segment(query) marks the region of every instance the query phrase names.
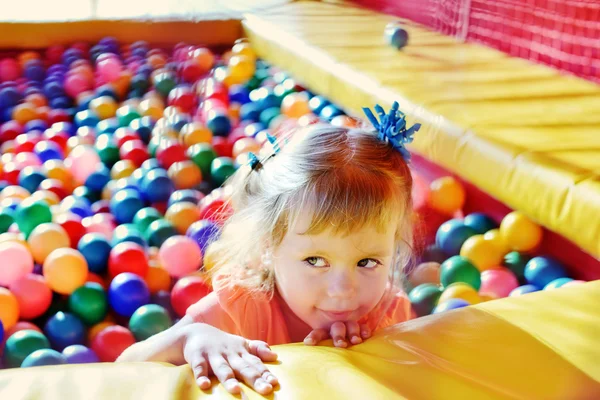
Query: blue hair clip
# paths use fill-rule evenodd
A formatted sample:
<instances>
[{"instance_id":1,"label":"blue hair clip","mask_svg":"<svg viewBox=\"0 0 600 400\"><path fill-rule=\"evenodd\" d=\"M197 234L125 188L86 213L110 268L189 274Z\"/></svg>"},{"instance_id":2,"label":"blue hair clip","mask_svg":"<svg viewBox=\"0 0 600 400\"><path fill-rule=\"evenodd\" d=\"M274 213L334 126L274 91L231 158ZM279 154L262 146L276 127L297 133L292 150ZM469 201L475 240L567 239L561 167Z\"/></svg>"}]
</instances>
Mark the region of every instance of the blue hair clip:
<instances>
[{"instance_id":1,"label":"blue hair clip","mask_svg":"<svg viewBox=\"0 0 600 400\"><path fill-rule=\"evenodd\" d=\"M267 160L275 155L280 152L281 149L275 137L269 134L266 135L267 140L271 145L273 149L273 152L261 162L255 154L251 152L248 153L248 164L252 170L256 170L262 167L263 162Z\"/></svg>"},{"instance_id":2,"label":"blue hair clip","mask_svg":"<svg viewBox=\"0 0 600 400\"><path fill-rule=\"evenodd\" d=\"M369 108L363 108L364 113L379 133L378 139L391 144L395 149L399 151L405 160L409 162L411 157L410 152L405 148L405 144L413 141L414 133L420 129L421 124L417 123L407 129L406 125L405 114L400 111L398 102L394 102L388 114L387 115L379 104L373 107L379 116L379 122Z\"/></svg>"},{"instance_id":3,"label":"blue hair clip","mask_svg":"<svg viewBox=\"0 0 600 400\"><path fill-rule=\"evenodd\" d=\"M280 149L280 147L278 143L276 141L277 139L272 135L267 133L266 136L267 139L272 146L274 154L275 154L279 153Z\"/></svg>"},{"instance_id":4,"label":"blue hair clip","mask_svg":"<svg viewBox=\"0 0 600 400\"><path fill-rule=\"evenodd\" d=\"M250 166L251 170L254 170L258 168L261 163L257 156L254 153L250 152L248 154L248 165Z\"/></svg>"}]
</instances>

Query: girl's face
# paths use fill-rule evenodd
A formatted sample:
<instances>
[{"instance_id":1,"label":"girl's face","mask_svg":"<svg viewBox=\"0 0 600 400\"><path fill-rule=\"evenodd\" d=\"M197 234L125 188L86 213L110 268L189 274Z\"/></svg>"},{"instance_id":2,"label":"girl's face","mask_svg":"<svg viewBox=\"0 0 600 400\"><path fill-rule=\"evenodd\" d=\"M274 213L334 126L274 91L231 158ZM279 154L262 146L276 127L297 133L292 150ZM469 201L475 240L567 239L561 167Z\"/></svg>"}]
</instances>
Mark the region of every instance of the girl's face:
<instances>
[{"instance_id":1,"label":"girl's face","mask_svg":"<svg viewBox=\"0 0 600 400\"><path fill-rule=\"evenodd\" d=\"M300 216L294 228L290 229L273 254L273 264L278 292L293 313L313 329L328 329L335 321L356 321L370 312L379 302L385 291L393 258L396 228L396 224L390 223L385 232L378 232L374 227L368 226L347 235L335 235L329 230L313 235L302 234L308 229L310 222L310 214Z\"/></svg>"}]
</instances>

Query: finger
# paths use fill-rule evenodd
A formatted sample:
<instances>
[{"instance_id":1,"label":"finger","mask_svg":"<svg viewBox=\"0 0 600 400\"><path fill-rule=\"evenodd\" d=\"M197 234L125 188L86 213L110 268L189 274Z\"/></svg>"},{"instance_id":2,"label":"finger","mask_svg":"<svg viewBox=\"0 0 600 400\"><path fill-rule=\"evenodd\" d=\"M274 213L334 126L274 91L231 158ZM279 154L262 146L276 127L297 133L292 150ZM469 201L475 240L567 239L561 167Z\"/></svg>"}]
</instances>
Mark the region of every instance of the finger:
<instances>
[{"instance_id":1,"label":"finger","mask_svg":"<svg viewBox=\"0 0 600 400\"><path fill-rule=\"evenodd\" d=\"M347 337L352 344L358 344L362 342L362 340L360 336L360 328L358 323L354 321L347 321L346 324Z\"/></svg>"},{"instance_id":2,"label":"finger","mask_svg":"<svg viewBox=\"0 0 600 400\"><path fill-rule=\"evenodd\" d=\"M262 379L273 386L278 384L278 379L269 371L267 367L260 358L249 353L241 356L250 364L253 365L256 369L260 371Z\"/></svg>"},{"instance_id":3,"label":"finger","mask_svg":"<svg viewBox=\"0 0 600 400\"><path fill-rule=\"evenodd\" d=\"M211 386L211 382L208 376L209 370L207 361L201 354L195 353L199 355L194 355L190 361L194 375L196 381L198 385L202 390L208 390Z\"/></svg>"},{"instance_id":4,"label":"finger","mask_svg":"<svg viewBox=\"0 0 600 400\"><path fill-rule=\"evenodd\" d=\"M273 351L271 349L267 343L263 341L253 340L248 342L248 349L251 354L258 357L265 362L273 362L277 360L277 354Z\"/></svg>"},{"instance_id":5,"label":"finger","mask_svg":"<svg viewBox=\"0 0 600 400\"><path fill-rule=\"evenodd\" d=\"M328 333L326 330L322 329L317 329L312 331L311 331L304 340L304 344L309 345L315 345L319 343L320 341L324 340L328 337Z\"/></svg>"},{"instance_id":6,"label":"finger","mask_svg":"<svg viewBox=\"0 0 600 400\"><path fill-rule=\"evenodd\" d=\"M371 335L371 331L367 325L363 324L360 326L361 336L363 340L369 338Z\"/></svg>"},{"instance_id":7,"label":"finger","mask_svg":"<svg viewBox=\"0 0 600 400\"><path fill-rule=\"evenodd\" d=\"M233 394L237 394L241 392L241 388L239 383L235 376L233 369L231 368L229 364L222 355L210 355L208 360L213 373L225 388L229 392Z\"/></svg>"},{"instance_id":8,"label":"finger","mask_svg":"<svg viewBox=\"0 0 600 400\"><path fill-rule=\"evenodd\" d=\"M346 327L345 323L341 322L336 322L331 325L330 332L335 347L347 347L347 343L345 339L346 337Z\"/></svg>"},{"instance_id":9,"label":"finger","mask_svg":"<svg viewBox=\"0 0 600 400\"><path fill-rule=\"evenodd\" d=\"M273 389L272 385L262 379L262 377L264 370L256 367L256 365L249 362L236 353L227 357L229 364L238 377L239 377L250 387L251 387L260 394L269 394Z\"/></svg>"}]
</instances>

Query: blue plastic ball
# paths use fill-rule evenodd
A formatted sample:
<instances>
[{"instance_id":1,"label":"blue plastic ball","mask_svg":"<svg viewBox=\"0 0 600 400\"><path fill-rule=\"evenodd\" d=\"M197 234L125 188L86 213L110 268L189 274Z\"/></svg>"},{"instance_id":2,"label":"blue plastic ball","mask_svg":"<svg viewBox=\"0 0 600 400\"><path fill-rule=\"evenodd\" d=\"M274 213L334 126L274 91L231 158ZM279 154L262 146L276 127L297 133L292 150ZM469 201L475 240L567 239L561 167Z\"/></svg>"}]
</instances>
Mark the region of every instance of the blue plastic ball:
<instances>
[{"instance_id":1,"label":"blue plastic ball","mask_svg":"<svg viewBox=\"0 0 600 400\"><path fill-rule=\"evenodd\" d=\"M129 127L138 134L141 140L146 144L148 144L151 138L152 131L155 125L154 120L150 117L147 116L133 120L130 124Z\"/></svg>"},{"instance_id":2,"label":"blue plastic ball","mask_svg":"<svg viewBox=\"0 0 600 400\"><path fill-rule=\"evenodd\" d=\"M120 224L125 223L131 223L135 215L140 209L144 208L144 203L138 192L135 190L130 188L118 190L110 201L110 210Z\"/></svg>"},{"instance_id":3,"label":"blue plastic ball","mask_svg":"<svg viewBox=\"0 0 600 400\"><path fill-rule=\"evenodd\" d=\"M54 349L61 351L66 347L75 344L83 344L86 340L86 330L84 325L75 315L59 311L47 321L44 327L44 332Z\"/></svg>"},{"instance_id":4,"label":"blue plastic ball","mask_svg":"<svg viewBox=\"0 0 600 400\"><path fill-rule=\"evenodd\" d=\"M37 119L36 120L32 120L28 122L24 125L24 132L39 131L44 131L48 129L48 125L45 121Z\"/></svg>"},{"instance_id":5,"label":"blue plastic ball","mask_svg":"<svg viewBox=\"0 0 600 400\"><path fill-rule=\"evenodd\" d=\"M256 137L257 134L265 129L266 129L265 125L259 122L255 123L254 123L247 125L244 129L244 134L249 137Z\"/></svg>"},{"instance_id":6,"label":"blue plastic ball","mask_svg":"<svg viewBox=\"0 0 600 400\"><path fill-rule=\"evenodd\" d=\"M121 224L114 230L113 235L111 242L113 247L120 243L125 242L133 242L138 244L143 247L147 247L147 243L144 237L135 224Z\"/></svg>"},{"instance_id":7,"label":"blue plastic ball","mask_svg":"<svg viewBox=\"0 0 600 400\"><path fill-rule=\"evenodd\" d=\"M540 288L534 285L528 284L517 287L510 292L509 297L521 296L522 295L529 293L536 292L540 290Z\"/></svg>"},{"instance_id":8,"label":"blue plastic ball","mask_svg":"<svg viewBox=\"0 0 600 400\"><path fill-rule=\"evenodd\" d=\"M43 163L49 160L60 160L64 159L64 154L62 150L59 145L51 141L41 141L34 146L34 152Z\"/></svg>"},{"instance_id":9,"label":"blue plastic ball","mask_svg":"<svg viewBox=\"0 0 600 400\"><path fill-rule=\"evenodd\" d=\"M200 203L199 202L204 196L200 191L192 189L181 189L183 190L178 190L172 193L168 201L168 207L176 203L183 202L190 202L196 204Z\"/></svg>"},{"instance_id":10,"label":"blue plastic ball","mask_svg":"<svg viewBox=\"0 0 600 400\"><path fill-rule=\"evenodd\" d=\"M549 257L539 256L531 259L526 265L524 275L528 283L530 283L538 287L544 288L548 284L556 279L566 277L567 275L565 268L557 261Z\"/></svg>"},{"instance_id":11,"label":"blue plastic ball","mask_svg":"<svg viewBox=\"0 0 600 400\"><path fill-rule=\"evenodd\" d=\"M97 274L102 274L107 270L109 257L112 247L108 240L101 233L88 233L80 238L77 249L86 260L90 271Z\"/></svg>"},{"instance_id":12,"label":"blue plastic ball","mask_svg":"<svg viewBox=\"0 0 600 400\"><path fill-rule=\"evenodd\" d=\"M386 27L385 34L386 41L391 45L397 49L401 49L407 45L409 37L408 32L401 27L396 25L397 26L392 26Z\"/></svg>"},{"instance_id":13,"label":"blue plastic ball","mask_svg":"<svg viewBox=\"0 0 600 400\"><path fill-rule=\"evenodd\" d=\"M113 310L118 314L125 317L130 317L140 306L150 303L150 293L147 284L142 278L135 274L131 273L121 273L114 278L109 287L108 294L109 303Z\"/></svg>"},{"instance_id":14,"label":"blue plastic ball","mask_svg":"<svg viewBox=\"0 0 600 400\"><path fill-rule=\"evenodd\" d=\"M331 104L324 96L317 95L317 96L312 97L309 101L309 106L312 111L315 115L319 115L322 112L323 108Z\"/></svg>"},{"instance_id":15,"label":"blue plastic ball","mask_svg":"<svg viewBox=\"0 0 600 400\"><path fill-rule=\"evenodd\" d=\"M216 136L226 137L230 133L231 129L231 122L228 116L223 114L216 112L208 118L207 125L208 129Z\"/></svg>"},{"instance_id":16,"label":"blue plastic ball","mask_svg":"<svg viewBox=\"0 0 600 400\"><path fill-rule=\"evenodd\" d=\"M62 200L61 205L63 209L71 212L83 218L93 215L91 208L91 203L89 199L85 197L75 195L71 195Z\"/></svg>"},{"instance_id":17,"label":"blue plastic ball","mask_svg":"<svg viewBox=\"0 0 600 400\"><path fill-rule=\"evenodd\" d=\"M21 368L25 368L32 367L41 366L58 365L67 364L67 360L65 356L59 352L55 350L51 349L40 349L33 352L26 357L21 364Z\"/></svg>"},{"instance_id":18,"label":"blue plastic ball","mask_svg":"<svg viewBox=\"0 0 600 400\"><path fill-rule=\"evenodd\" d=\"M20 186L26 189L31 193L35 192L38 188L41 182L48 178L42 173L40 169L32 166L28 166L23 169L19 174L18 178L18 182Z\"/></svg>"},{"instance_id":19,"label":"blue plastic ball","mask_svg":"<svg viewBox=\"0 0 600 400\"><path fill-rule=\"evenodd\" d=\"M493 229L498 228L498 224L492 219L488 216L482 213L473 213L468 215L464 219L464 225L468 226L472 228L479 234L483 234Z\"/></svg>"},{"instance_id":20,"label":"blue plastic ball","mask_svg":"<svg viewBox=\"0 0 600 400\"><path fill-rule=\"evenodd\" d=\"M259 122L260 114L262 110L260 106L256 103L247 103L240 107L240 119L243 121L250 121Z\"/></svg>"},{"instance_id":21,"label":"blue plastic ball","mask_svg":"<svg viewBox=\"0 0 600 400\"><path fill-rule=\"evenodd\" d=\"M338 116L343 115L343 113L340 109L335 106L331 104L330 104L324 107L323 108L319 114L320 117L328 121L331 121L334 117Z\"/></svg>"},{"instance_id":22,"label":"blue plastic ball","mask_svg":"<svg viewBox=\"0 0 600 400\"><path fill-rule=\"evenodd\" d=\"M547 284L544 288L544 290L549 290L556 289L561 287L567 283L573 281L573 278L563 277L562 278L558 278L554 280Z\"/></svg>"},{"instance_id":23,"label":"blue plastic ball","mask_svg":"<svg viewBox=\"0 0 600 400\"><path fill-rule=\"evenodd\" d=\"M162 202L166 202L174 191L175 189L174 184L168 175L167 171L158 168L150 171L147 174L141 181L141 189L145 196L151 203Z\"/></svg>"},{"instance_id":24,"label":"blue plastic ball","mask_svg":"<svg viewBox=\"0 0 600 400\"><path fill-rule=\"evenodd\" d=\"M465 307L471 305L468 301L459 298L452 298L438 304L433 310L433 314L436 314L459 308Z\"/></svg>"},{"instance_id":25,"label":"blue plastic ball","mask_svg":"<svg viewBox=\"0 0 600 400\"><path fill-rule=\"evenodd\" d=\"M229 89L229 96L230 102L238 103L243 105L250 102L249 90L245 86L241 85L232 85Z\"/></svg>"},{"instance_id":26,"label":"blue plastic ball","mask_svg":"<svg viewBox=\"0 0 600 400\"><path fill-rule=\"evenodd\" d=\"M75 123L80 127L86 126L89 127L95 127L100 121L99 117L91 110L86 110L78 112L75 116Z\"/></svg>"},{"instance_id":27,"label":"blue plastic ball","mask_svg":"<svg viewBox=\"0 0 600 400\"><path fill-rule=\"evenodd\" d=\"M70 136L74 136L76 133L78 128L75 124L68 122L57 122L52 125L50 129L51 129L56 132L64 132L70 135Z\"/></svg>"},{"instance_id":28,"label":"blue plastic ball","mask_svg":"<svg viewBox=\"0 0 600 400\"><path fill-rule=\"evenodd\" d=\"M4 327L2 322L0 319L0 343L2 343L4 339Z\"/></svg>"},{"instance_id":29,"label":"blue plastic ball","mask_svg":"<svg viewBox=\"0 0 600 400\"><path fill-rule=\"evenodd\" d=\"M195 222L190 225L185 235L195 240L201 248L202 254L206 254L206 251L208 247L213 241L217 240L220 234L220 228L214 222L207 220L201 220Z\"/></svg>"},{"instance_id":30,"label":"blue plastic ball","mask_svg":"<svg viewBox=\"0 0 600 400\"><path fill-rule=\"evenodd\" d=\"M85 182L85 186L91 190L95 192L102 192L107 183L111 180L111 174L109 169L105 166L101 164L96 170L89 175Z\"/></svg>"},{"instance_id":31,"label":"blue plastic ball","mask_svg":"<svg viewBox=\"0 0 600 400\"><path fill-rule=\"evenodd\" d=\"M156 158L151 158L149 159L144 161L141 165L139 169L145 175L149 172L154 169L158 169L162 168L160 164ZM134 173L135 175L135 170Z\"/></svg>"},{"instance_id":32,"label":"blue plastic ball","mask_svg":"<svg viewBox=\"0 0 600 400\"><path fill-rule=\"evenodd\" d=\"M96 129L98 135L102 134L103 133L108 133L112 134L113 133L119 128L120 128L120 124L116 118L110 118L101 121L97 124Z\"/></svg>"},{"instance_id":33,"label":"blue plastic ball","mask_svg":"<svg viewBox=\"0 0 600 400\"><path fill-rule=\"evenodd\" d=\"M463 244L468 238L477 234L477 232L472 228L464 224L463 221L456 219L452 219L442 224L436 234L436 245L444 251L449 256L458 255Z\"/></svg>"},{"instance_id":34,"label":"blue plastic ball","mask_svg":"<svg viewBox=\"0 0 600 400\"><path fill-rule=\"evenodd\" d=\"M72 345L65 348L62 352L63 356L65 356L67 363L72 364L95 363L101 362L95 352L91 349L85 346L81 345Z\"/></svg>"}]
</instances>

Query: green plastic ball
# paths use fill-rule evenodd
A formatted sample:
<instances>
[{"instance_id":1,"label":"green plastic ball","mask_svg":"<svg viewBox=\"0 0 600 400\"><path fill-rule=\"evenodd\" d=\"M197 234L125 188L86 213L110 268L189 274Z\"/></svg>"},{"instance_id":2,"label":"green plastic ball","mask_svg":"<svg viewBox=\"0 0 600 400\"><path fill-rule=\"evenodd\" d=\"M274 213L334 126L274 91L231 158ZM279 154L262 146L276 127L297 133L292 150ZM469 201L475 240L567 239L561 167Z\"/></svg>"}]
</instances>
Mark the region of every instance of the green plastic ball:
<instances>
[{"instance_id":1,"label":"green plastic ball","mask_svg":"<svg viewBox=\"0 0 600 400\"><path fill-rule=\"evenodd\" d=\"M29 237L30 233L39 225L43 223L48 223L52 222L52 214L49 206L46 202L39 200L34 200L31 198L27 198L20 203L17 207L14 216L14 218L21 232L27 237Z\"/></svg>"},{"instance_id":2,"label":"green plastic ball","mask_svg":"<svg viewBox=\"0 0 600 400\"><path fill-rule=\"evenodd\" d=\"M267 110L262 111L259 118L261 123L266 126L269 127L272 120L276 118L276 117L280 115L280 108L278 107L273 107L269 108L265 109Z\"/></svg>"},{"instance_id":3,"label":"green plastic ball","mask_svg":"<svg viewBox=\"0 0 600 400\"><path fill-rule=\"evenodd\" d=\"M3 233L7 232L9 228L14 222L14 212L11 208L5 207L1 209L0 210L0 234Z\"/></svg>"},{"instance_id":4,"label":"green plastic ball","mask_svg":"<svg viewBox=\"0 0 600 400\"><path fill-rule=\"evenodd\" d=\"M151 223L155 221L163 218L163 216L156 208L152 207L147 207L138 211L134 216L133 223L142 234L145 234L147 230Z\"/></svg>"},{"instance_id":5,"label":"green plastic ball","mask_svg":"<svg viewBox=\"0 0 600 400\"><path fill-rule=\"evenodd\" d=\"M481 284L481 273L467 258L460 256L453 256L442 263L440 269L440 281L444 288L453 283L460 282L466 283L478 291Z\"/></svg>"},{"instance_id":6,"label":"green plastic ball","mask_svg":"<svg viewBox=\"0 0 600 400\"><path fill-rule=\"evenodd\" d=\"M436 306L439 299L442 293L441 287L433 284L427 283L418 286L409 292L409 298L414 310L418 316L423 316L431 314L431 313Z\"/></svg>"},{"instance_id":7,"label":"green plastic ball","mask_svg":"<svg viewBox=\"0 0 600 400\"><path fill-rule=\"evenodd\" d=\"M110 168L118 161L120 160L119 150L116 144L112 135L105 133L100 135L97 139L94 147L100 159L104 165Z\"/></svg>"},{"instance_id":8,"label":"green plastic ball","mask_svg":"<svg viewBox=\"0 0 600 400\"><path fill-rule=\"evenodd\" d=\"M166 98L169 95L170 91L175 88L177 84L176 79L172 74L167 72L163 72L156 75L154 79L154 84L156 91Z\"/></svg>"},{"instance_id":9,"label":"green plastic ball","mask_svg":"<svg viewBox=\"0 0 600 400\"><path fill-rule=\"evenodd\" d=\"M51 347L49 341L42 333L32 330L22 330L11 335L7 340L5 344L4 355L4 360L7 367L12 368L20 367L25 358L35 351L42 349L50 349Z\"/></svg>"},{"instance_id":10,"label":"green plastic ball","mask_svg":"<svg viewBox=\"0 0 600 400\"><path fill-rule=\"evenodd\" d=\"M121 127L128 127L131 122L136 119L141 118L141 114L131 105L121 106L117 111L116 116L119 123Z\"/></svg>"},{"instance_id":11,"label":"green plastic ball","mask_svg":"<svg viewBox=\"0 0 600 400\"><path fill-rule=\"evenodd\" d=\"M99 283L93 282L88 282L74 291L69 297L69 308L73 314L80 318L82 322L89 326L99 323L104 319L108 311L108 306L106 294L103 288Z\"/></svg>"},{"instance_id":12,"label":"green plastic ball","mask_svg":"<svg viewBox=\"0 0 600 400\"><path fill-rule=\"evenodd\" d=\"M211 170L211 165L214 159L217 158L217 155L213 148L210 144L206 143L200 143L192 145L188 150L187 154L191 161L199 167L203 177L209 177Z\"/></svg>"},{"instance_id":13,"label":"green plastic ball","mask_svg":"<svg viewBox=\"0 0 600 400\"><path fill-rule=\"evenodd\" d=\"M213 160L211 164L210 175L213 183L217 186L222 185L236 170L232 159L228 157L218 157Z\"/></svg>"},{"instance_id":14,"label":"green plastic ball","mask_svg":"<svg viewBox=\"0 0 600 400\"><path fill-rule=\"evenodd\" d=\"M505 255L503 262L503 265L512 271L520 282L523 283L525 282L524 272L527 264L531 258L525 255L515 251L516 252L511 252Z\"/></svg>"},{"instance_id":15,"label":"green plastic ball","mask_svg":"<svg viewBox=\"0 0 600 400\"><path fill-rule=\"evenodd\" d=\"M137 341L141 341L146 339L171 327L172 323L171 318L165 308L155 304L148 304L140 307L134 312L129 321L129 328L134 335Z\"/></svg>"},{"instance_id":16,"label":"green plastic ball","mask_svg":"<svg viewBox=\"0 0 600 400\"><path fill-rule=\"evenodd\" d=\"M165 241L169 238L178 234L176 230L171 223L164 219L159 219L150 223L150 224L145 232L147 241L150 246L154 246L160 248Z\"/></svg>"}]
</instances>

